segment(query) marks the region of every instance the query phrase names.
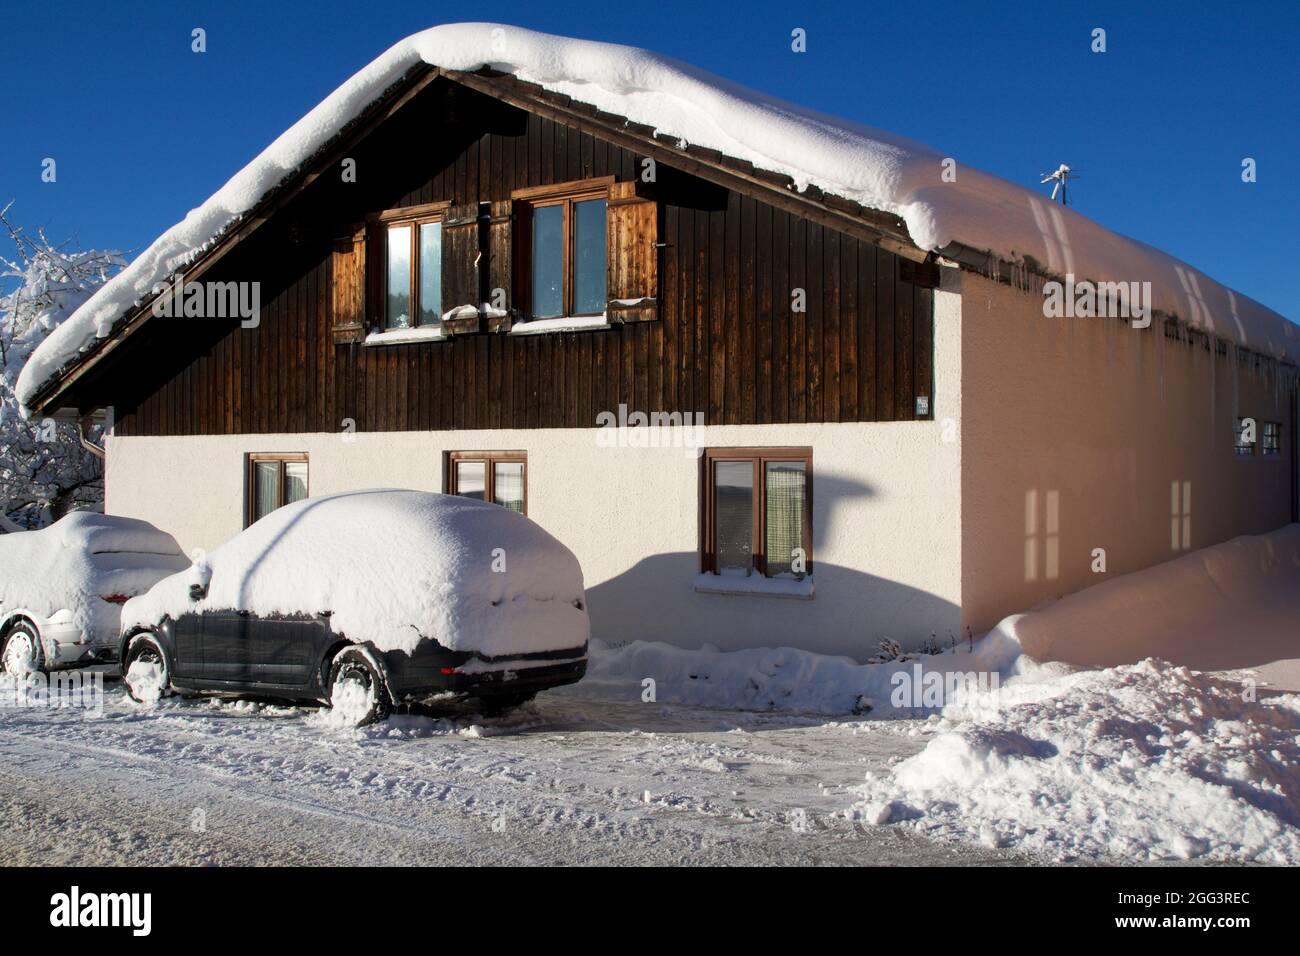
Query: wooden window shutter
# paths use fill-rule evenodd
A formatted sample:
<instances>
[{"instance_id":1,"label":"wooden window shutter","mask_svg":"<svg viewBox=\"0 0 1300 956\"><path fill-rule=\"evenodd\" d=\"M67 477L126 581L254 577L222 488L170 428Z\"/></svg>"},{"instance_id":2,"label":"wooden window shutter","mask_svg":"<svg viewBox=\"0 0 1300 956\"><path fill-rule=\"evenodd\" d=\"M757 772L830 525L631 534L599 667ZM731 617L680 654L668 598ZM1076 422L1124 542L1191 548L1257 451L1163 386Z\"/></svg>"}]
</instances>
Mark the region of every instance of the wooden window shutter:
<instances>
[{"instance_id":1,"label":"wooden window shutter","mask_svg":"<svg viewBox=\"0 0 1300 956\"><path fill-rule=\"evenodd\" d=\"M492 332L505 332L510 330L512 324L513 306L512 286L514 281L512 220L514 203L509 200L491 202L488 224L488 236L487 331Z\"/></svg>"},{"instance_id":2,"label":"wooden window shutter","mask_svg":"<svg viewBox=\"0 0 1300 956\"><path fill-rule=\"evenodd\" d=\"M608 259L607 272L607 314L610 322L629 322L655 320L658 316L658 203L641 193L644 188L638 181L617 182L610 186L607 222Z\"/></svg>"},{"instance_id":3,"label":"wooden window shutter","mask_svg":"<svg viewBox=\"0 0 1300 956\"><path fill-rule=\"evenodd\" d=\"M480 323L479 244L479 206L475 203L449 207L442 226L442 304L444 315L442 326L445 332L456 334L478 332Z\"/></svg>"},{"instance_id":4,"label":"wooden window shutter","mask_svg":"<svg viewBox=\"0 0 1300 956\"><path fill-rule=\"evenodd\" d=\"M366 225L362 223L352 228L351 235L335 240L332 258L332 326L334 343L341 344L360 342L364 339L366 331Z\"/></svg>"}]
</instances>

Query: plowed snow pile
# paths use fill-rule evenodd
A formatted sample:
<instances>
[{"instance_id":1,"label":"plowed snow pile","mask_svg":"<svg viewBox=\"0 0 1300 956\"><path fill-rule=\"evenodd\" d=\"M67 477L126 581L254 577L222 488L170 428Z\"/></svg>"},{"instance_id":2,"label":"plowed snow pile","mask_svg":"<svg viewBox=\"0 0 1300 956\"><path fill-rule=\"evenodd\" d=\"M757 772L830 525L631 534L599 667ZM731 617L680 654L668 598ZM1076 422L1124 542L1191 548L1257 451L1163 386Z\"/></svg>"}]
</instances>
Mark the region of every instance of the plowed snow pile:
<instances>
[{"instance_id":1,"label":"plowed snow pile","mask_svg":"<svg viewBox=\"0 0 1300 956\"><path fill-rule=\"evenodd\" d=\"M852 815L869 823L905 821L926 834L1043 852L1058 859L1116 856L1140 860L1201 858L1272 863L1300 863L1300 695L1243 700L1243 685L1208 677L1164 662L1149 660L1133 665L1014 682L1001 688L1001 714L984 711L972 720L940 718L939 732L922 753L898 763L887 779L868 777Z\"/></svg>"},{"instance_id":2,"label":"plowed snow pile","mask_svg":"<svg viewBox=\"0 0 1300 956\"><path fill-rule=\"evenodd\" d=\"M1000 690L945 708L926 750L895 765L886 777L867 777L851 815L870 823L902 823L932 835L1042 852L1057 858L1194 859L1276 863L1300 863L1300 695L1257 691L1252 683L1215 677L1150 656L1134 664L1119 661L1160 654L1209 666L1252 666L1300 654L1300 526L1292 525L1265 536L1242 537L1072 595L1044 609L1003 621L989 637L1035 652L1116 664L1105 669L1080 670L1062 663L1036 664L1028 652L1020 657Z\"/></svg>"}]
</instances>

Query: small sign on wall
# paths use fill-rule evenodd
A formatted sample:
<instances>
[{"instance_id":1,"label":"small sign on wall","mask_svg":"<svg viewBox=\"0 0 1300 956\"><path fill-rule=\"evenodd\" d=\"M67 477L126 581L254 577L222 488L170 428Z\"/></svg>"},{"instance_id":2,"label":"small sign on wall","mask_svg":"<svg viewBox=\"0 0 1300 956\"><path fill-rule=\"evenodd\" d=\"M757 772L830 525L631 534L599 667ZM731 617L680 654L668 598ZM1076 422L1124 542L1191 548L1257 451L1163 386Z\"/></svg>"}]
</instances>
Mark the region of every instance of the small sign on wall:
<instances>
[{"instance_id":1,"label":"small sign on wall","mask_svg":"<svg viewBox=\"0 0 1300 956\"><path fill-rule=\"evenodd\" d=\"M916 396L916 415L919 417L927 417L930 413L930 401L928 396Z\"/></svg>"}]
</instances>

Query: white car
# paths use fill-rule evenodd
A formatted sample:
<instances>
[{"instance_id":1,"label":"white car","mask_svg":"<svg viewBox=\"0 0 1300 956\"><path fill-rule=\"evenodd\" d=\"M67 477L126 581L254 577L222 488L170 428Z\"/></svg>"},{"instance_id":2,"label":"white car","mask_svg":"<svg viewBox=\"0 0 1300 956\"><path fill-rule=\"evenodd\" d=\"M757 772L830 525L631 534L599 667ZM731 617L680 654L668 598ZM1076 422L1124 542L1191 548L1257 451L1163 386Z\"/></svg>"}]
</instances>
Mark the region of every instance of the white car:
<instances>
[{"instance_id":1,"label":"white car","mask_svg":"<svg viewBox=\"0 0 1300 956\"><path fill-rule=\"evenodd\" d=\"M32 670L52 670L113 661L117 652L122 607L129 598L144 593L160 580L190 565L173 537L142 520L75 511L46 528L0 535L0 673L20 673Z\"/></svg>"}]
</instances>

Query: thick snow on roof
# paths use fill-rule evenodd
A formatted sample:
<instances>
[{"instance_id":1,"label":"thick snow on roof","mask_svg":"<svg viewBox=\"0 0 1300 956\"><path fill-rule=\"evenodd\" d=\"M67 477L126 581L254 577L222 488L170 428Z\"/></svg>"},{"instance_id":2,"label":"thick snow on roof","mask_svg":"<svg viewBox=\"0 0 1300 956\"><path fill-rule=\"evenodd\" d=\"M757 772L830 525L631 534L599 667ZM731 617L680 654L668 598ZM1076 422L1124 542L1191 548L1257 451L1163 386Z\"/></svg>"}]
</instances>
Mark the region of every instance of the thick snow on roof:
<instances>
[{"instance_id":1,"label":"thick snow on roof","mask_svg":"<svg viewBox=\"0 0 1300 956\"><path fill-rule=\"evenodd\" d=\"M449 649L491 656L580 648L590 639L581 568L571 552L534 522L503 507L460 497L407 490L368 490L304 499L271 512L187 570L162 581L146 595L127 602L122 615L123 631L194 611L238 609L261 615L331 612L331 628L355 642L370 642L381 650L413 650L422 638L433 638ZM207 583L207 597L191 601L191 584Z\"/></svg>"},{"instance_id":2,"label":"thick snow on roof","mask_svg":"<svg viewBox=\"0 0 1300 956\"><path fill-rule=\"evenodd\" d=\"M189 565L173 537L142 520L75 511L44 529L0 535L0 608L7 612L23 609L46 617L64 609L72 613L74 623L99 641L116 637L120 606L100 600L106 596L143 594L159 580Z\"/></svg>"},{"instance_id":3,"label":"thick snow on roof","mask_svg":"<svg viewBox=\"0 0 1300 956\"><path fill-rule=\"evenodd\" d=\"M192 261L235 221L290 175L420 61L460 72L488 66L697 145L716 149L820 189L902 217L918 247L930 251L958 242L1015 262L1030 256L1052 273L1097 281L1152 282L1153 307L1237 343L1278 358L1300 356L1300 328L1264 306L1215 282L1203 273L1144 244L1118 235L1037 193L960 164L955 182L942 181L944 154L917 142L808 110L743 87L667 57L628 46L558 37L507 25L469 23L438 26L403 39L357 73L277 139L210 198L164 234L43 342L25 368L16 389L24 404L70 360L108 334L113 323L177 269Z\"/></svg>"}]
</instances>

